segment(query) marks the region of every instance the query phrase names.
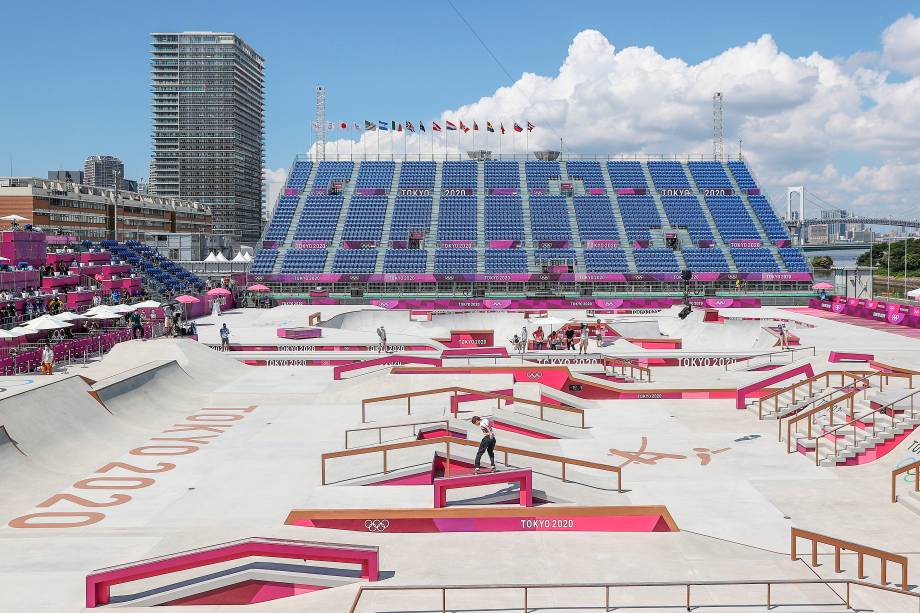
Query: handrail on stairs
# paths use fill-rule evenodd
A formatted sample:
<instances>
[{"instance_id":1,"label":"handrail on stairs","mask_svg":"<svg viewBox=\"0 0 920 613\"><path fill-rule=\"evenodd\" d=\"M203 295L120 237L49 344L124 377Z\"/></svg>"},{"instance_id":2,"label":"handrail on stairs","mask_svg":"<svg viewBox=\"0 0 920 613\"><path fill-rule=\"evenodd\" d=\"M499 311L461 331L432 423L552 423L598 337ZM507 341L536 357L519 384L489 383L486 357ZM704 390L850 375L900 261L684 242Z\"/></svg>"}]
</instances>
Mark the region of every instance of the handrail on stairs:
<instances>
[{"instance_id":1,"label":"handrail on stairs","mask_svg":"<svg viewBox=\"0 0 920 613\"><path fill-rule=\"evenodd\" d=\"M915 404L914 399L915 395L920 394L920 390L915 390L899 398L861 415L854 417L844 423L825 431L819 436L814 437L816 441L815 450L815 457L816 465L819 465L820 457L820 449L817 443L818 439L832 437L834 444L834 456L836 456L838 449L837 441L839 437L834 433L846 427L853 426L854 442L857 428L856 423L863 421L868 417L880 413L887 413L890 408L892 415L892 424L894 421L895 405L905 399L910 398L910 419L913 419L915 415ZM872 419L872 436L876 436L876 420Z\"/></svg>"},{"instance_id":2,"label":"handrail on stairs","mask_svg":"<svg viewBox=\"0 0 920 613\"><path fill-rule=\"evenodd\" d=\"M892 470L891 477L891 502L895 503L898 499L896 487L896 480L901 474L913 472L915 479L914 483L915 487L915 492L920 492L920 459L903 466Z\"/></svg>"},{"instance_id":3,"label":"handrail on stairs","mask_svg":"<svg viewBox=\"0 0 920 613\"><path fill-rule=\"evenodd\" d=\"M814 383L822 378L825 378L825 385L829 387L831 375L840 375L840 386L844 387L844 377L848 377L854 378L858 375L870 375L878 371L829 370L776 390L758 398L758 415L759 419L763 420L763 408L765 401L774 400L774 412L779 411L779 397L783 394L791 391L793 395L790 404L796 403L796 391L801 387L808 384L808 396L811 396ZM817 398L812 400L812 402L822 399L821 395Z\"/></svg>"}]
</instances>

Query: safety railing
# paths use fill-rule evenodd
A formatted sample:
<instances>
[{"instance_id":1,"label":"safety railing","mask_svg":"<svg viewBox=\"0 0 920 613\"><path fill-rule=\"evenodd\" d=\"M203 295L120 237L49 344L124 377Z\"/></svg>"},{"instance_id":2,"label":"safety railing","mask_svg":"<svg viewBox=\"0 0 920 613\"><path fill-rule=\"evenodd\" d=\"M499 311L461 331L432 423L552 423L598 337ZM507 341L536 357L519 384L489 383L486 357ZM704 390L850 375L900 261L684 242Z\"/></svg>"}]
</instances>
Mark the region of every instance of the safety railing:
<instances>
[{"instance_id":1,"label":"safety railing","mask_svg":"<svg viewBox=\"0 0 920 613\"><path fill-rule=\"evenodd\" d=\"M629 377L636 380L636 373L640 374L637 380L647 382L652 382L652 372L650 368L624 358L604 356L602 362L605 376L609 367L614 375L618 372L624 377L628 368L629 371Z\"/></svg>"},{"instance_id":2,"label":"safety railing","mask_svg":"<svg viewBox=\"0 0 920 613\"><path fill-rule=\"evenodd\" d=\"M537 418L542 421L552 421L545 419L545 410L549 409L578 415L580 419L580 427L585 429L585 413L583 409L564 404L549 403L517 397L513 395L455 386L410 392L386 396L367 398L362 400L361 415L362 423L366 423L366 411L367 405L394 400L406 399L407 416L412 414L412 398L450 393L456 398L460 393L483 397L479 399L496 399L496 408L501 408L501 402L514 403L530 406L535 406L539 409ZM457 400L452 400L452 411L456 412Z\"/></svg>"},{"instance_id":3,"label":"safety railing","mask_svg":"<svg viewBox=\"0 0 920 613\"><path fill-rule=\"evenodd\" d=\"M872 389L871 381L872 377L879 377L879 392L884 390L884 381L890 381L890 377L905 378L912 381L912 376L899 373L885 373L874 371L869 374L852 380L849 384L825 393L808 402L806 406L818 405L806 410L802 407L795 414L786 419L787 451L791 454L792 434L792 427L798 433L798 424L805 420L807 424L806 437L813 440L814 418L825 410L829 410L829 426L834 427L835 407L845 400L848 404L850 420L855 420L855 399L861 392L865 400ZM783 417L777 421L779 425L779 440L782 441ZM853 373L845 373L852 378Z\"/></svg>"},{"instance_id":4,"label":"safety railing","mask_svg":"<svg viewBox=\"0 0 920 613\"><path fill-rule=\"evenodd\" d=\"M380 426L371 426L363 428L354 428L345 430L345 449L350 448L349 441L349 434L360 432L377 432L377 439L376 444L383 444L382 435L383 430L395 429L411 427L412 431L410 436L414 438L418 433L416 427L421 426L443 425L446 431L450 423L449 419L442 419L440 420L430 420Z\"/></svg>"},{"instance_id":5,"label":"safety railing","mask_svg":"<svg viewBox=\"0 0 920 613\"><path fill-rule=\"evenodd\" d=\"M920 390L916 390L865 413L850 419L844 423L825 431L816 439L815 452L815 464L820 465L820 448L817 441L821 438L833 440L833 455L836 456L838 451L838 440L846 434L842 431L846 428L851 428L855 443L857 430L865 432L870 430L869 426L865 423L868 419L871 423L871 434L874 438L877 434L877 419L883 415L890 416L893 425L897 408L896 405L910 398L910 405L903 410L912 421L917 415L920 409L915 409L915 395L920 394Z\"/></svg>"},{"instance_id":6,"label":"safety railing","mask_svg":"<svg viewBox=\"0 0 920 613\"><path fill-rule=\"evenodd\" d=\"M726 362L725 367L725 371L737 371L748 370L752 368L773 365L787 365L793 363L797 359L796 355L810 352L813 357L817 355L815 347L790 347L784 350L773 351L752 356L746 359L742 359L732 362ZM766 362L760 363L764 358L766 358ZM785 361L783 357L790 357ZM753 364L756 360L756 366Z\"/></svg>"},{"instance_id":7,"label":"safety railing","mask_svg":"<svg viewBox=\"0 0 920 613\"><path fill-rule=\"evenodd\" d=\"M451 445L478 449L480 443L451 437L438 437L434 438L386 444L321 454L321 483L326 486L326 462L332 459L378 453L382 454L383 474L389 473L388 454L393 451L415 447L445 444L445 475L449 477L451 470ZM567 482L567 466L576 466L615 474L617 481L617 491L622 493L622 467L612 465L500 445L496 445L495 452L505 454L503 463L507 468L511 455L556 463L561 466L561 481Z\"/></svg>"},{"instance_id":8,"label":"safety railing","mask_svg":"<svg viewBox=\"0 0 920 613\"><path fill-rule=\"evenodd\" d=\"M811 566L818 566L818 544L828 545L834 548L835 573L842 573L841 562L841 552L845 550L857 553L857 577L860 581L865 578L864 569L864 558L868 556L880 559L880 578L882 586L887 586L887 568L888 562L901 565L901 590L907 590L908 582L908 558L905 556L862 545L813 532L792 527L791 532L791 560L797 560L797 542L800 538L811 542Z\"/></svg>"},{"instance_id":9,"label":"safety railing","mask_svg":"<svg viewBox=\"0 0 920 613\"><path fill-rule=\"evenodd\" d=\"M892 470L891 477L891 502L895 504L898 500L897 489L897 480L900 475L907 473L909 477L912 470L914 478L914 491L920 493L920 460L918 460Z\"/></svg>"},{"instance_id":10,"label":"safety railing","mask_svg":"<svg viewBox=\"0 0 920 613\"><path fill-rule=\"evenodd\" d=\"M679 605L674 602L649 604L657 609L685 607L687 611L707 605L705 601L693 598L692 588L699 587L712 599L713 588L723 586L736 587L744 585L747 599L733 604L739 607L750 607L751 588L758 586L765 589L765 602L767 609L783 605L800 606L804 603L784 603L774 598L774 588L782 586L845 586L844 595L832 592L847 608L851 609L851 593L854 587L897 594L920 603L920 594L899 589L851 579L763 579L765 580L638 582L526 584L438 585L364 585L359 587L348 613L356 613L366 592L391 592L395 593L428 591L440 593L440 609L426 605L424 611L440 611L446 613L452 609L447 606L447 592L464 591L519 591L521 595L522 612L529 613L532 604L531 595L535 592L549 590L554 593L553 608L558 608L558 591L579 589L603 591L605 611L612 611L611 591L616 597L616 590L625 590L633 588L655 588L653 598L659 598L663 588L684 588L685 595ZM731 607L731 603L709 603Z\"/></svg>"},{"instance_id":11,"label":"safety railing","mask_svg":"<svg viewBox=\"0 0 920 613\"><path fill-rule=\"evenodd\" d=\"M780 398L783 394L791 393L790 404L796 404L798 394L802 394L801 398L807 398L812 396L815 383L824 378L825 387L829 387L832 376L840 375L840 387L844 386L845 377L849 376L854 378L875 373L877 371L852 371L830 370L775 390L763 396L758 399L758 416L762 421L764 409L772 400L774 412L778 412ZM812 401L820 400L822 395ZM839 388L833 388L832 393ZM807 387L807 393L803 390Z\"/></svg>"}]
</instances>

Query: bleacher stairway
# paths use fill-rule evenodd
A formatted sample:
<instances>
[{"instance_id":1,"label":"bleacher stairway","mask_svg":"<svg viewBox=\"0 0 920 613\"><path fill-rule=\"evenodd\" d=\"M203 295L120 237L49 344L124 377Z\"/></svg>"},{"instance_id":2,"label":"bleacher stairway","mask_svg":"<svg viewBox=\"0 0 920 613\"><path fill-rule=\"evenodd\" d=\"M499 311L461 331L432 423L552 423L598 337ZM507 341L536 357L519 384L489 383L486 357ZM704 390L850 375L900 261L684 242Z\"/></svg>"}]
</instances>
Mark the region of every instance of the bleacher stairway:
<instances>
[{"instance_id":1,"label":"bleacher stairway","mask_svg":"<svg viewBox=\"0 0 920 613\"><path fill-rule=\"evenodd\" d=\"M630 273L638 272L632 246L627 236L625 225L623 221L617 200L616 193L612 185L612 181L606 164L601 164L601 170L605 185L605 188L611 201L612 208L617 227L618 232L621 238L621 244Z\"/></svg>"},{"instance_id":2,"label":"bleacher stairway","mask_svg":"<svg viewBox=\"0 0 920 613\"><path fill-rule=\"evenodd\" d=\"M402 161L396 161L393 176L388 191L388 198L387 207L383 222L383 229L381 235L381 250L376 262L375 269L375 274L379 274L383 273L384 261L384 255L390 244L389 237L395 205L395 200L401 174L402 165Z\"/></svg>"},{"instance_id":3,"label":"bleacher stairway","mask_svg":"<svg viewBox=\"0 0 920 613\"><path fill-rule=\"evenodd\" d=\"M692 191L698 202L709 225L714 238L715 245L722 250L726 261L728 264L730 272L738 272L738 269L730 250L728 246L724 241L721 234L702 193L687 166L682 163L682 167L691 186Z\"/></svg>"},{"instance_id":4,"label":"bleacher stairway","mask_svg":"<svg viewBox=\"0 0 920 613\"><path fill-rule=\"evenodd\" d=\"M303 213L307 196L311 193L313 184L318 170L319 164L315 162L310 170L305 187L299 197L290 226L283 242L279 246L278 255L275 261L272 273L280 273L284 257L287 252L290 248L300 218ZM289 177L293 168L293 164L288 173ZM266 224L266 232L270 224Z\"/></svg>"},{"instance_id":5,"label":"bleacher stairway","mask_svg":"<svg viewBox=\"0 0 920 613\"><path fill-rule=\"evenodd\" d=\"M349 208L352 196L355 191L355 186L360 164L354 164L350 178L343 188L343 202L336 227L336 231L330 244L329 254L325 262L324 273L331 273L333 265L335 252L335 248L341 244L343 231Z\"/></svg>"}]
</instances>

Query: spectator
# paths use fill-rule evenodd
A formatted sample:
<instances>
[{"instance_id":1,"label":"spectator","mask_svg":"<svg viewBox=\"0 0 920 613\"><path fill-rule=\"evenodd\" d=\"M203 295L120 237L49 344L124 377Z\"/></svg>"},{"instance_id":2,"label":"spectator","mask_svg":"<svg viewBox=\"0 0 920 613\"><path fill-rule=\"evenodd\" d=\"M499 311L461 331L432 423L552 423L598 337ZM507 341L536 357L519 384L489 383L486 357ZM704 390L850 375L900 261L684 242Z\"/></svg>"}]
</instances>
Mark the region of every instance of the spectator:
<instances>
[{"instance_id":1,"label":"spectator","mask_svg":"<svg viewBox=\"0 0 920 613\"><path fill-rule=\"evenodd\" d=\"M54 354L52 349L50 343L46 343L42 353L42 358L41 370L43 374L48 375L53 374L54 358Z\"/></svg>"},{"instance_id":2,"label":"spectator","mask_svg":"<svg viewBox=\"0 0 920 613\"><path fill-rule=\"evenodd\" d=\"M570 327L566 329L564 334L566 342L566 350L575 350L574 337L575 333L573 328Z\"/></svg>"},{"instance_id":3,"label":"spectator","mask_svg":"<svg viewBox=\"0 0 920 613\"><path fill-rule=\"evenodd\" d=\"M588 349L589 335L589 330L586 324L582 323L580 328L579 345L579 354L586 354Z\"/></svg>"},{"instance_id":4,"label":"spectator","mask_svg":"<svg viewBox=\"0 0 920 613\"><path fill-rule=\"evenodd\" d=\"M132 312L129 318L131 324L132 332L132 338L135 339L139 338L144 339L144 333L143 326L140 313L136 310Z\"/></svg>"},{"instance_id":5,"label":"spectator","mask_svg":"<svg viewBox=\"0 0 920 613\"><path fill-rule=\"evenodd\" d=\"M545 338L545 334L541 326L539 326L532 334L534 342L535 348L537 351L544 349Z\"/></svg>"},{"instance_id":6,"label":"spectator","mask_svg":"<svg viewBox=\"0 0 920 613\"><path fill-rule=\"evenodd\" d=\"M230 347L229 345L230 331L225 321L219 331L221 340L221 347L222 351L229 351Z\"/></svg>"}]
</instances>

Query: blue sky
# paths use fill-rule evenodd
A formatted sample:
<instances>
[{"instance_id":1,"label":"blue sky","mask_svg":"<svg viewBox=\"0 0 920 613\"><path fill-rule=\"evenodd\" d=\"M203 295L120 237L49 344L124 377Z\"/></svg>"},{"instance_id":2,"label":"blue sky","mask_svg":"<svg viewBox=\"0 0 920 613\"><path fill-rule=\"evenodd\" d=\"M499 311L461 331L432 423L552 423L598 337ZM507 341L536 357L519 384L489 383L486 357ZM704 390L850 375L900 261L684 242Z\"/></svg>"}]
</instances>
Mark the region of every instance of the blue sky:
<instances>
[{"instance_id":1,"label":"blue sky","mask_svg":"<svg viewBox=\"0 0 920 613\"><path fill-rule=\"evenodd\" d=\"M12 153L15 174L43 176L48 169L79 168L87 154L115 154L125 161L129 178L146 177L149 149L148 32L156 31L205 30L237 32L266 58L266 163L269 168L287 167L293 155L306 149L307 127L313 116L313 85L323 83L328 89L329 120L430 118L493 93L510 82L444 0L394 3L164 0L153 2L5 1L0 49L6 68L0 95L0 174L7 174ZM664 57L679 57L692 64L770 33L781 50L795 58L817 52L827 58L846 58L859 51L879 52L881 31L912 8L910 2L797 2L735 3L733 11L716 2L489 2L474 0L456 4L516 80L524 71L554 76L577 32L598 29L615 47L652 46ZM859 164L847 162L848 171Z\"/></svg>"}]
</instances>

